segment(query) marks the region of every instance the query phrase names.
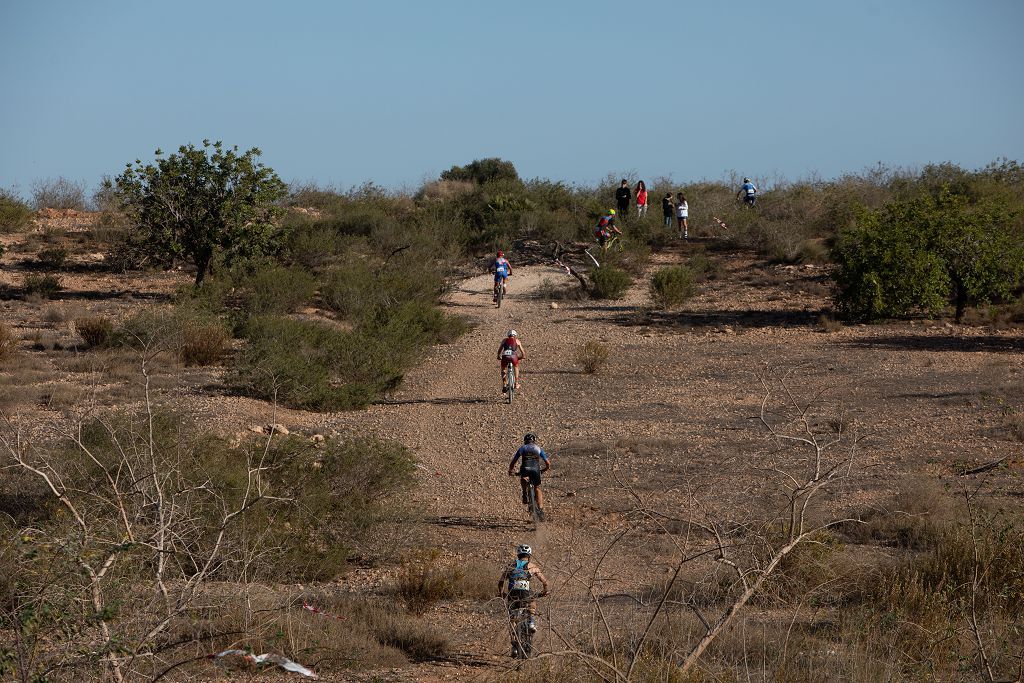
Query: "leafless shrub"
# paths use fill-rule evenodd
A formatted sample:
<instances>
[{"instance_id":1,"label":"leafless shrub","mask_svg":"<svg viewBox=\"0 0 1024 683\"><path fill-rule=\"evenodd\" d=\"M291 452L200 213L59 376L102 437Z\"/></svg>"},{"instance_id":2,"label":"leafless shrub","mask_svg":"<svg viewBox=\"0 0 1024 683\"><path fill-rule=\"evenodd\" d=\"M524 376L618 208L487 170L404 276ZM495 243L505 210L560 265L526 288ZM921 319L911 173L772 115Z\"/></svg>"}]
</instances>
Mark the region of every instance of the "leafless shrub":
<instances>
[{"instance_id":1,"label":"leafless shrub","mask_svg":"<svg viewBox=\"0 0 1024 683\"><path fill-rule=\"evenodd\" d=\"M65 209L82 210L86 209L85 190L84 183L72 181L64 177L38 179L31 184L31 191L35 208Z\"/></svg>"},{"instance_id":2,"label":"leafless shrub","mask_svg":"<svg viewBox=\"0 0 1024 683\"><path fill-rule=\"evenodd\" d=\"M607 345L595 340L591 340L579 346L576 350L574 358L577 365L581 367L586 374L593 374L599 371L606 364L610 354L610 351Z\"/></svg>"},{"instance_id":3,"label":"leafless shrub","mask_svg":"<svg viewBox=\"0 0 1024 683\"><path fill-rule=\"evenodd\" d=\"M113 321L104 316L86 316L74 320L75 329L89 348L103 348L109 346L113 339L114 331Z\"/></svg>"}]
</instances>

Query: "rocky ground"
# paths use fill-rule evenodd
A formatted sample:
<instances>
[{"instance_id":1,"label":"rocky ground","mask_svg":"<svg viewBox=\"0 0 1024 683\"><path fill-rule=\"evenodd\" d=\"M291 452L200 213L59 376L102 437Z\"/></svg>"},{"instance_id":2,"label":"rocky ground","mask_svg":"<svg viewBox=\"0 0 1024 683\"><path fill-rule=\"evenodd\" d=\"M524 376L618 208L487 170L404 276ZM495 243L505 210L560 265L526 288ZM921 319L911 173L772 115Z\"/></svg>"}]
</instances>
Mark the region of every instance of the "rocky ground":
<instances>
[{"instance_id":1,"label":"rocky ground","mask_svg":"<svg viewBox=\"0 0 1024 683\"><path fill-rule=\"evenodd\" d=\"M554 587L544 604L539 648L559 651L559 634L574 633L592 608L591 593L636 598L663 580L675 551L667 536L629 530L641 508L669 517L688 511L701 499L713 510L747 510L755 516L772 504L763 486L779 456L758 417L764 392L758 376L765 368L792 372L789 384L799 401L818 397L830 420L862 438L848 479L822 500L827 515L881 502L908 479L925 478L953 486L983 478L994 494L1016 502L1023 496L1021 442L1011 418L1024 408L1024 336L1019 329L999 330L922 321L863 326L824 326L819 317L829 307L827 273L820 267L771 265L751 253L710 253L723 267L681 311L651 311L644 279L620 301L573 300L551 292L575 285L557 266L537 265L517 269L502 309L490 303L488 275L461 280L448 298L449 311L465 316L474 327L453 344L433 348L394 395L360 413L317 414L292 411L228 394L219 384L218 371L180 370L165 391L184 400L214 429L237 435L272 421L307 434L370 433L396 439L412 449L421 467L413 502L423 511L415 542L477 572L496 576L519 542L530 542ZM20 335L28 363L3 369L8 392L49 386L51 400L22 405L40 425L60 419L62 408L94 390L70 321L85 311L117 316L162 300L189 278L181 273L115 275L93 267L103 255L74 251L61 294L49 301L22 298L18 289L44 239L39 232L5 237L0 282L7 290L0 317ZM463 600L443 603L426 617L451 635L452 660L351 677L355 680L459 680L504 675L508 645L499 601ZM527 430L537 432L554 463L546 482L548 521L537 530L528 523L506 464ZM503 402L495 353L501 337L509 327L518 330L526 348L522 391L511 406ZM369 592L383 589L393 569L358 567L341 581L348 590ZM574 359L579 345L597 339L612 351L607 365L595 374L584 374ZM699 245L677 245L656 255L651 267L678 262ZM962 471L1004 458L1000 466L983 474L962 476ZM79 226L73 222L60 226L73 241ZM799 469L802 455L795 450L785 463Z\"/></svg>"}]
</instances>

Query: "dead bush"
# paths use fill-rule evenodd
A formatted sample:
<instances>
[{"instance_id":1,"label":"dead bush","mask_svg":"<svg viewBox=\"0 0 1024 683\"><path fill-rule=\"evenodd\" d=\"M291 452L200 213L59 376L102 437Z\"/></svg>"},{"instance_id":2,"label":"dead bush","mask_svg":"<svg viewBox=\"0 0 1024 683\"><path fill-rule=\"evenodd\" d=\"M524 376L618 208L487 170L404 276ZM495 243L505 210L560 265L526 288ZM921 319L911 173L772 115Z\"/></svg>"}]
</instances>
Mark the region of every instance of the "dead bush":
<instances>
[{"instance_id":1,"label":"dead bush","mask_svg":"<svg viewBox=\"0 0 1024 683\"><path fill-rule=\"evenodd\" d=\"M38 297L42 299L54 298L63 288L62 280L57 276L49 274L43 275L30 274L25 276L23 287L27 297Z\"/></svg>"},{"instance_id":2,"label":"dead bush","mask_svg":"<svg viewBox=\"0 0 1024 683\"><path fill-rule=\"evenodd\" d=\"M833 314L829 313L823 313L818 320L818 330L825 333L834 333L842 330L844 326L840 321L835 318Z\"/></svg>"},{"instance_id":3,"label":"dead bush","mask_svg":"<svg viewBox=\"0 0 1024 683\"><path fill-rule=\"evenodd\" d=\"M65 266L68 256L68 250L62 246L53 246L42 250L37 254L36 259L39 265L44 268L52 270L60 270Z\"/></svg>"},{"instance_id":4,"label":"dead bush","mask_svg":"<svg viewBox=\"0 0 1024 683\"><path fill-rule=\"evenodd\" d=\"M104 316L86 316L74 320L75 330L82 338L89 348L104 348L110 345L114 336L114 326L112 321Z\"/></svg>"},{"instance_id":5,"label":"dead bush","mask_svg":"<svg viewBox=\"0 0 1024 683\"><path fill-rule=\"evenodd\" d=\"M580 366L586 374L593 374L599 371L606 364L610 354L609 348L604 344L595 340L591 340L581 345L577 348L574 356L576 364Z\"/></svg>"},{"instance_id":6,"label":"dead bush","mask_svg":"<svg viewBox=\"0 0 1024 683\"><path fill-rule=\"evenodd\" d=\"M213 365L221 361L228 349L231 340L231 336L225 325L219 321L192 321L186 324L182 343L178 351L178 357L185 366L206 366Z\"/></svg>"},{"instance_id":7,"label":"dead bush","mask_svg":"<svg viewBox=\"0 0 1024 683\"><path fill-rule=\"evenodd\" d=\"M6 324L0 323L0 362L9 360L15 354L19 340L9 327Z\"/></svg>"},{"instance_id":8,"label":"dead bush","mask_svg":"<svg viewBox=\"0 0 1024 683\"><path fill-rule=\"evenodd\" d=\"M403 561L395 587L395 593L403 600L410 611L420 615L439 601L454 598L459 594L459 586L465 575L458 569L442 563L439 550L432 550L417 553Z\"/></svg>"}]
</instances>

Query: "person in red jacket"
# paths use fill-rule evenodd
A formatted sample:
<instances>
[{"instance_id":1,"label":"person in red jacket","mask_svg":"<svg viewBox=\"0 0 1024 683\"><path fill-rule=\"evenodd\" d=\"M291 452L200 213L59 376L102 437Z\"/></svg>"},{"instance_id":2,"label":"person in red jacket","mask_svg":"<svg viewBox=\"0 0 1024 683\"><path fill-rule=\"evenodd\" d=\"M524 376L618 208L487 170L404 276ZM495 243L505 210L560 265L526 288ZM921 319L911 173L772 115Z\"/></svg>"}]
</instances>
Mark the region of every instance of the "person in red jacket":
<instances>
[{"instance_id":1,"label":"person in red jacket","mask_svg":"<svg viewBox=\"0 0 1024 683\"><path fill-rule=\"evenodd\" d=\"M648 192L644 180L639 180L635 189L635 196L637 212L638 217L642 217L646 215L648 204Z\"/></svg>"}]
</instances>

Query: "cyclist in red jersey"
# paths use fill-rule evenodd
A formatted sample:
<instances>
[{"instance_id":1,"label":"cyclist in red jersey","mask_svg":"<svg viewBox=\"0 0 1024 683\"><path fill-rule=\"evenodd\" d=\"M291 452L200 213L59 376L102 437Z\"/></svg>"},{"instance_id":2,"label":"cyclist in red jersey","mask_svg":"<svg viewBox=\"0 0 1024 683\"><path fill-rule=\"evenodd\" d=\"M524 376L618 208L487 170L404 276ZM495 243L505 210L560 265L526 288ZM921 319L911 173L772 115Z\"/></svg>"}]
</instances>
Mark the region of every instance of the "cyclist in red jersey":
<instances>
[{"instance_id":1,"label":"cyclist in red jersey","mask_svg":"<svg viewBox=\"0 0 1024 683\"><path fill-rule=\"evenodd\" d=\"M512 364L515 369L516 381L516 389L521 388L519 364L519 360L525 359L525 350L521 342L518 338L518 332L511 328L499 346L497 358L500 362L500 367L502 375L503 389L503 394L509 390L506 384L505 386L504 373L505 369L508 364Z\"/></svg>"}]
</instances>

